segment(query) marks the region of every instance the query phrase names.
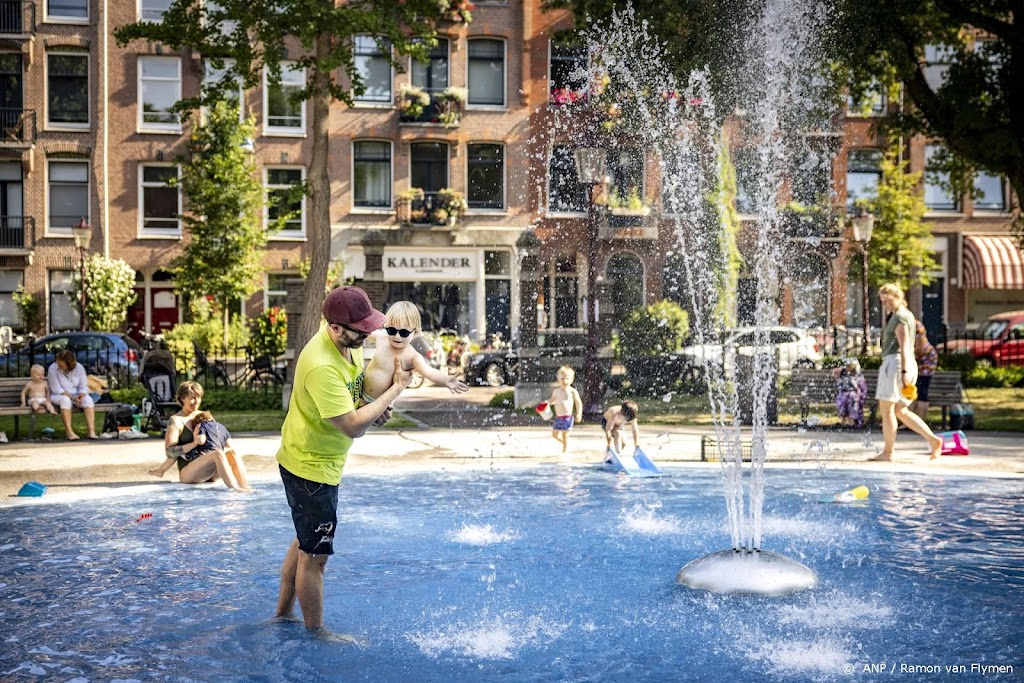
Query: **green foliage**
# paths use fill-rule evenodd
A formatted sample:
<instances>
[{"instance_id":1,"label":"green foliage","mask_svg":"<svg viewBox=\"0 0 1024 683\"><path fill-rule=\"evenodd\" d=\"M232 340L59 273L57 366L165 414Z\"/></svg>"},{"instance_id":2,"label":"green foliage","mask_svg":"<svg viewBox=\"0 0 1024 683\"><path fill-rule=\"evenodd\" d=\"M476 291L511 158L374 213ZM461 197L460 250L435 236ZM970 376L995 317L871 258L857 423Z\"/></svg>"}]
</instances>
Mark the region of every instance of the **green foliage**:
<instances>
[{"instance_id":1,"label":"green foliage","mask_svg":"<svg viewBox=\"0 0 1024 683\"><path fill-rule=\"evenodd\" d=\"M1024 386L1024 367L1018 366L990 367L986 366L976 366L965 376L965 386L970 387L1000 387L1004 388Z\"/></svg>"},{"instance_id":2,"label":"green foliage","mask_svg":"<svg viewBox=\"0 0 1024 683\"><path fill-rule=\"evenodd\" d=\"M652 355L678 350L689 332L688 313L674 301L662 300L646 307L637 309L630 313L623 323L620 335L620 345L624 356Z\"/></svg>"},{"instance_id":3,"label":"green foliage","mask_svg":"<svg viewBox=\"0 0 1024 683\"><path fill-rule=\"evenodd\" d=\"M718 146L718 162L719 168L717 194L716 200L721 228L719 239L719 248L725 256L726 270L718 274L718 296L713 318L727 328L735 327L737 323L736 296L740 271L743 265L743 260L738 247L737 236L741 228L741 222L736 208L737 188L736 170L731 157L728 136L723 135Z\"/></svg>"},{"instance_id":4,"label":"green foliage","mask_svg":"<svg viewBox=\"0 0 1024 683\"><path fill-rule=\"evenodd\" d=\"M253 119L240 123L237 105L234 101L218 101L209 108L205 123L196 129L191 139L192 157L183 161L180 184L188 199L189 210L182 219L191 238L185 245L182 253L173 263L177 291L189 301L211 295L223 309L233 300L245 298L258 290L267 235L263 225L263 188L252 156L243 146L256 135Z\"/></svg>"},{"instance_id":5,"label":"green foliage","mask_svg":"<svg viewBox=\"0 0 1024 683\"><path fill-rule=\"evenodd\" d=\"M250 345L254 355L258 357L265 356L276 357L285 352L287 340L287 313L281 307L273 307L264 311L253 320L250 338Z\"/></svg>"},{"instance_id":6,"label":"green foliage","mask_svg":"<svg viewBox=\"0 0 1024 683\"><path fill-rule=\"evenodd\" d=\"M195 366L195 351L194 342L196 325L192 323L180 323L173 328L163 334L165 345L174 358L176 372L185 378L191 372Z\"/></svg>"},{"instance_id":7,"label":"green foliage","mask_svg":"<svg viewBox=\"0 0 1024 683\"><path fill-rule=\"evenodd\" d=\"M134 384L127 387L110 389L110 394L113 401L119 403L123 403L140 406L143 398L147 398L147 393L144 387L140 384Z\"/></svg>"},{"instance_id":8,"label":"green foliage","mask_svg":"<svg viewBox=\"0 0 1024 683\"><path fill-rule=\"evenodd\" d=\"M867 370L869 369L876 370L880 368L882 361L882 357L879 355L870 355L868 356L860 356L859 360L862 370Z\"/></svg>"},{"instance_id":9,"label":"green foliage","mask_svg":"<svg viewBox=\"0 0 1024 683\"><path fill-rule=\"evenodd\" d=\"M938 357L938 369L950 371L958 371L965 375L971 372L977 366L977 359L970 353L940 353Z\"/></svg>"},{"instance_id":10,"label":"green foliage","mask_svg":"<svg viewBox=\"0 0 1024 683\"><path fill-rule=\"evenodd\" d=\"M868 248L870 282L877 287L890 282L901 283L905 290L917 284L929 284L929 273L938 267L927 244L931 236L930 227L923 220L926 209L923 197L919 191L921 173L909 173L909 161L900 159L898 148L894 146L888 149L882 161L882 176L876 196L868 205L876 217L872 238Z\"/></svg>"},{"instance_id":11,"label":"green foliage","mask_svg":"<svg viewBox=\"0 0 1024 683\"><path fill-rule=\"evenodd\" d=\"M514 408L514 391L502 391L495 394L489 401L488 406L494 408Z\"/></svg>"},{"instance_id":12,"label":"green foliage","mask_svg":"<svg viewBox=\"0 0 1024 683\"><path fill-rule=\"evenodd\" d=\"M42 301L24 290L23 286L19 285L19 287L11 294L17 308L25 332L30 333L35 333L41 330L44 321L43 318Z\"/></svg>"},{"instance_id":13,"label":"green foliage","mask_svg":"<svg viewBox=\"0 0 1024 683\"><path fill-rule=\"evenodd\" d=\"M92 254L86 261L85 267L86 287L86 318L90 330L112 332L122 330L127 314L127 309L136 300L135 283L135 271L123 260L106 258L99 254ZM81 301L79 277L76 275L74 286L76 303Z\"/></svg>"},{"instance_id":14,"label":"green foliage","mask_svg":"<svg viewBox=\"0 0 1024 683\"><path fill-rule=\"evenodd\" d=\"M236 387L221 389L204 387L203 408L210 410L216 415L218 411L227 411L280 410L282 403L282 391L278 388L270 388L265 391L249 391Z\"/></svg>"}]
</instances>

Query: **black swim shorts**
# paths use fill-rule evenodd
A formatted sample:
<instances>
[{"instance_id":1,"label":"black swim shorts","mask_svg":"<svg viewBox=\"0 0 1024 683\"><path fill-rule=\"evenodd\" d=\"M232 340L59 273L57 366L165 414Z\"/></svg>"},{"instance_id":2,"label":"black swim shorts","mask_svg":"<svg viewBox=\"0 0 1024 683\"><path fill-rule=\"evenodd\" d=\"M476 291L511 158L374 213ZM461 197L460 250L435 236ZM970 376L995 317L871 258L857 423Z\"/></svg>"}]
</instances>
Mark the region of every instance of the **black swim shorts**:
<instances>
[{"instance_id":1,"label":"black swim shorts","mask_svg":"<svg viewBox=\"0 0 1024 683\"><path fill-rule=\"evenodd\" d=\"M288 503L291 509L293 521L300 550L311 555L330 555L334 554L333 543L337 522L338 486L311 481L297 476L280 466L279 467Z\"/></svg>"}]
</instances>

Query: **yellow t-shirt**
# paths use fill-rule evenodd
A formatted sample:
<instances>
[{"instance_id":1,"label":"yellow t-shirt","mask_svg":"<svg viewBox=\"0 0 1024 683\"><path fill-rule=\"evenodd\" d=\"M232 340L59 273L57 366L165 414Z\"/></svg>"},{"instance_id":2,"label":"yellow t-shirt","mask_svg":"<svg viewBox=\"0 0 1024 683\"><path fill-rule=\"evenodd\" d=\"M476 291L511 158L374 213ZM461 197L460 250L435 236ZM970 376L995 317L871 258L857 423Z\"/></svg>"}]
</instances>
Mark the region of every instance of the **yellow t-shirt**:
<instances>
[{"instance_id":1,"label":"yellow t-shirt","mask_svg":"<svg viewBox=\"0 0 1024 683\"><path fill-rule=\"evenodd\" d=\"M291 473L304 479L338 486L352 440L332 424L328 419L356 410L355 399L361 395L363 378L362 348L351 349L352 363L346 361L329 336L324 327L303 349L297 362L288 412L282 428L282 443L277 455L278 462Z\"/></svg>"}]
</instances>

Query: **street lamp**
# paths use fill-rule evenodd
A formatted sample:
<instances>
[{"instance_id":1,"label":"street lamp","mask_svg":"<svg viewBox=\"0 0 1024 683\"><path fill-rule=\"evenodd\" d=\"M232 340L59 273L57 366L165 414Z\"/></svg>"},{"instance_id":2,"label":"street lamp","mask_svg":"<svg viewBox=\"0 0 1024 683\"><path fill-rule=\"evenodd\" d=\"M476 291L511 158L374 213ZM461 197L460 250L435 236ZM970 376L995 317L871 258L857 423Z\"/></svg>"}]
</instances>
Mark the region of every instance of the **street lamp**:
<instances>
[{"instance_id":1,"label":"street lamp","mask_svg":"<svg viewBox=\"0 0 1024 683\"><path fill-rule=\"evenodd\" d=\"M870 329L869 318L869 302L867 273L868 269L868 254L867 250L872 234L875 216L862 207L858 207L856 213L850 220L854 241L861 245L862 261L862 271L863 337L861 355L868 354Z\"/></svg>"},{"instance_id":2,"label":"street lamp","mask_svg":"<svg viewBox=\"0 0 1024 683\"><path fill-rule=\"evenodd\" d=\"M79 250L80 258L80 278L81 300L80 298L81 312L80 329L84 332L87 328L86 310L87 298L86 290L85 265L85 255L90 245L92 237L92 228L86 221L85 217L82 217L79 223L71 228L74 239L75 246Z\"/></svg>"},{"instance_id":3,"label":"street lamp","mask_svg":"<svg viewBox=\"0 0 1024 683\"><path fill-rule=\"evenodd\" d=\"M599 215L594 195L597 187L604 183L607 153L604 148L580 147L575 150L575 161L579 182L587 186L586 200L587 216L587 292L585 314L586 319L585 350L585 389L583 399L583 419L597 421L602 414L601 397L602 374L597 355L598 340L597 273Z\"/></svg>"}]
</instances>

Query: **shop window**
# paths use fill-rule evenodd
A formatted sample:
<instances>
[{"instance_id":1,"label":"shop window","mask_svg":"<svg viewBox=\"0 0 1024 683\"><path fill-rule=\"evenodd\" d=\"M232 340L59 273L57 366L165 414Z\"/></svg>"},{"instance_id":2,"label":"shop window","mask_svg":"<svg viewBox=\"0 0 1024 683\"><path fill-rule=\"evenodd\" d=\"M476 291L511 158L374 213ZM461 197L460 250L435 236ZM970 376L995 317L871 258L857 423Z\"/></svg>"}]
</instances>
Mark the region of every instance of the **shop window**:
<instances>
[{"instance_id":1,"label":"shop window","mask_svg":"<svg viewBox=\"0 0 1024 683\"><path fill-rule=\"evenodd\" d=\"M857 201L870 199L876 196L881 177L882 152L877 149L855 149L849 151L848 155L846 181L846 192L847 196L846 205L848 210L853 210Z\"/></svg>"},{"instance_id":2,"label":"shop window","mask_svg":"<svg viewBox=\"0 0 1024 683\"><path fill-rule=\"evenodd\" d=\"M363 35L354 37L353 42L355 69L361 80L364 90L362 94L354 95L354 102L391 105L393 100L392 91L392 68L388 58L391 48L390 40Z\"/></svg>"},{"instance_id":3,"label":"shop window","mask_svg":"<svg viewBox=\"0 0 1024 683\"><path fill-rule=\"evenodd\" d=\"M549 165L549 185L548 208L550 212L585 212L585 194L587 190L579 181L573 154L573 148L567 145L555 145L552 149Z\"/></svg>"},{"instance_id":4,"label":"shop window","mask_svg":"<svg viewBox=\"0 0 1024 683\"><path fill-rule=\"evenodd\" d=\"M467 148L468 166L468 183L467 202L470 209L503 209L505 205L504 194L504 147L499 144L468 144Z\"/></svg>"},{"instance_id":5,"label":"shop window","mask_svg":"<svg viewBox=\"0 0 1024 683\"><path fill-rule=\"evenodd\" d=\"M267 214L268 226L283 216L287 216L280 231L271 236L271 239L283 237L287 238L304 236L304 214L305 196L295 196L295 187L302 184L304 180L304 168L279 168L267 167L265 171L268 200Z\"/></svg>"},{"instance_id":6,"label":"shop window","mask_svg":"<svg viewBox=\"0 0 1024 683\"><path fill-rule=\"evenodd\" d=\"M488 335L500 335L503 340L508 341L511 337L510 321L512 289L511 274L512 270L511 253L507 251L484 251L485 290L485 320Z\"/></svg>"},{"instance_id":7,"label":"shop window","mask_svg":"<svg viewBox=\"0 0 1024 683\"><path fill-rule=\"evenodd\" d=\"M983 173L979 173L974 180L974 188L977 195L973 202L974 209L985 211L1007 211L1007 203L1006 181L1004 177Z\"/></svg>"},{"instance_id":8,"label":"shop window","mask_svg":"<svg viewBox=\"0 0 1024 683\"><path fill-rule=\"evenodd\" d=\"M89 87L88 68L89 54L84 52L64 53L52 53L47 53L47 124L56 126L87 127L89 123Z\"/></svg>"},{"instance_id":9,"label":"shop window","mask_svg":"<svg viewBox=\"0 0 1024 683\"><path fill-rule=\"evenodd\" d=\"M292 100L292 96L305 88L305 69L292 62L281 62L280 83L272 83L268 72L264 70L264 109L265 135L301 135L305 133L306 116L305 111L305 102Z\"/></svg>"},{"instance_id":10,"label":"shop window","mask_svg":"<svg viewBox=\"0 0 1024 683\"><path fill-rule=\"evenodd\" d=\"M505 106L505 44L503 40L485 39L474 39L469 41L468 52L468 104L484 106Z\"/></svg>"},{"instance_id":11,"label":"shop window","mask_svg":"<svg viewBox=\"0 0 1024 683\"><path fill-rule=\"evenodd\" d=\"M176 57L160 57L144 56L139 58L139 127L144 130L180 132L180 115L170 110L182 96L181 79L181 59Z\"/></svg>"},{"instance_id":12,"label":"shop window","mask_svg":"<svg viewBox=\"0 0 1024 683\"><path fill-rule=\"evenodd\" d=\"M89 223L89 162L83 161L50 160L48 164L48 203L47 232L70 234L70 229L84 217Z\"/></svg>"},{"instance_id":13,"label":"shop window","mask_svg":"<svg viewBox=\"0 0 1024 683\"><path fill-rule=\"evenodd\" d=\"M937 169L934 161L935 157L942 154L943 147L935 145L926 145L925 152L924 196L926 208L930 211L956 211L958 207L957 198L948 187L949 177L948 172Z\"/></svg>"},{"instance_id":14,"label":"shop window","mask_svg":"<svg viewBox=\"0 0 1024 683\"><path fill-rule=\"evenodd\" d=\"M24 277L23 271L0 271L0 325L20 328L22 324L18 310L13 298L13 293L23 285Z\"/></svg>"},{"instance_id":15,"label":"shop window","mask_svg":"<svg viewBox=\"0 0 1024 683\"><path fill-rule=\"evenodd\" d=\"M355 207L386 208L391 206L392 173L391 168L391 143L382 141L358 141L353 143L353 183L354 203Z\"/></svg>"},{"instance_id":16,"label":"shop window","mask_svg":"<svg viewBox=\"0 0 1024 683\"><path fill-rule=\"evenodd\" d=\"M163 234L170 232L180 234L181 195L178 189L167 184L178 177L178 166L144 164L140 168L140 203L139 212L141 220L141 233L153 231Z\"/></svg>"},{"instance_id":17,"label":"shop window","mask_svg":"<svg viewBox=\"0 0 1024 683\"><path fill-rule=\"evenodd\" d=\"M66 330L76 330L80 328L80 319L78 303L75 299L74 284L74 272L69 270L50 270L49 275L49 328L50 332Z\"/></svg>"}]
</instances>

